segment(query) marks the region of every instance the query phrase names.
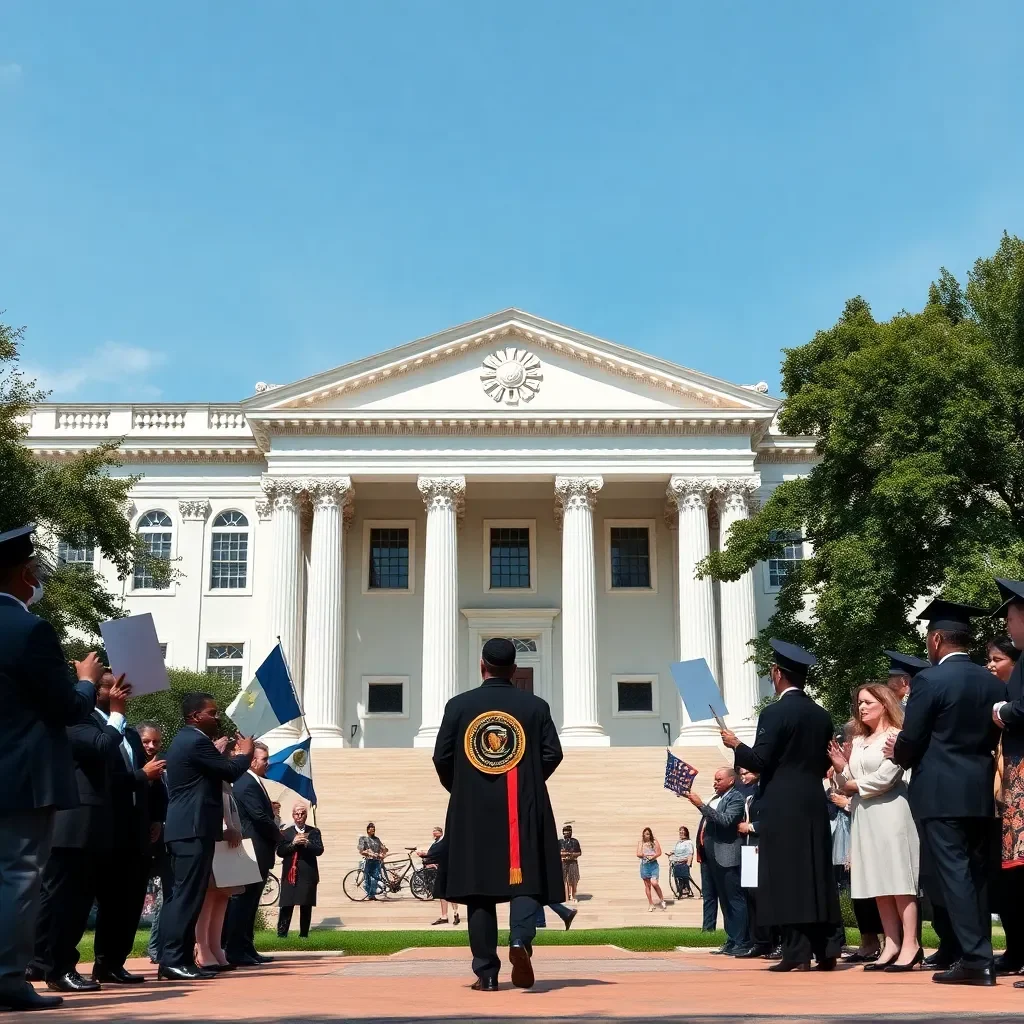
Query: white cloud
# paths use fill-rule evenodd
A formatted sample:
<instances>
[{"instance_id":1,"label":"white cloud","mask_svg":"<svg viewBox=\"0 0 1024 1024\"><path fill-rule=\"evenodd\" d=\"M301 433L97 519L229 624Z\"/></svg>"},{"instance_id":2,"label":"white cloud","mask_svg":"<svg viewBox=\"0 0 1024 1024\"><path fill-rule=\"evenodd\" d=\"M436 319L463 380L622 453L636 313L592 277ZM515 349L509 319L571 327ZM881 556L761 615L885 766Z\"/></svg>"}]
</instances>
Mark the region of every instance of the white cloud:
<instances>
[{"instance_id":1,"label":"white cloud","mask_svg":"<svg viewBox=\"0 0 1024 1024\"><path fill-rule=\"evenodd\" d=\"M30 379L34 378L41 389L52 392L50 398L59 399L71 397L92 400L122 400L159 397L160 388L145 381L145 377L166 362L164 353L137 346L108 342L92 352L87 358L56 368L24 366L24 374ZM131 396L115 394L108 384L129 384ZM85 394L89 389L97 385L100 394Z\"/></svg>"},{"instance_id":2,"label":"white cloud","mask_svg":"<svg viewBox=\"0 0 1024 1024\"><path fill-rule=\"evenodd\" d=\"M16 82L21 78L22 72L22 66L14 62L0 62L0 84L8 84Z\"/></svg>"}]
</instances>

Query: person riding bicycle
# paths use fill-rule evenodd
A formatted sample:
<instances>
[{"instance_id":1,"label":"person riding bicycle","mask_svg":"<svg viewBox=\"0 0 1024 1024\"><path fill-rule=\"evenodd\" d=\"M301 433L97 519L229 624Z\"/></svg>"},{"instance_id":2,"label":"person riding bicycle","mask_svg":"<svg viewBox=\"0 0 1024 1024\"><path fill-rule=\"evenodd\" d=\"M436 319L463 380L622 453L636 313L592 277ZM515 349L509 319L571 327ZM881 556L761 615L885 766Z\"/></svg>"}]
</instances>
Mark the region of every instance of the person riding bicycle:
<instances>
[{"instance_id":1,"label":"person riding bicycle","mask_svg":"<svg viewBox=\"0 0 1024 1024\"><path fill-rule=\"evenodd\" d=\"M446 853L446 844L443 840L443 830L441 826L435 825L432 831L432 843L426 850L416 850L416 855L422 858L424 869L429 870L433 880L436 880L442 859ZM447 924L449 902L441 898L441 917L433 921L431 925ZM453 925L460 925L460 920L457 903L450 903L453 913Z\"/></svg>"},{"instance_id":2,"label":"person riding bicycle","mask_svg":"<svg viewBox=\"0 0 1024 1024\"><path fill-rule=\"evenodd\" d=\"M368 900L375 900L384 858L388 854L388 849L376 835L374 823L370 822L366 827L366 834L358 839L358 851L363 858L364 884Z\"/></svg>"}]
</instances>

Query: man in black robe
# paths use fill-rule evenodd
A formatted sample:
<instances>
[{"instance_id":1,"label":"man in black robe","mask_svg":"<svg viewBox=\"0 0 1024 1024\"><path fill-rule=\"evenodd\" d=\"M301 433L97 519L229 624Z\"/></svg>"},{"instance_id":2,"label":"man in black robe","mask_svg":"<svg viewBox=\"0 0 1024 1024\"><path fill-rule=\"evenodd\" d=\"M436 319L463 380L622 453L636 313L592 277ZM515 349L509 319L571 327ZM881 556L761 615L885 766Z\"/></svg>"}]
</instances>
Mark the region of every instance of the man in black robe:
<instances>
[{"instance_id":1,"label":"man in black robe","mask_svg":"<svg viewBox=\"0 0 1024 1024\"><path fill-rule=\"evenodd\" d=\"M480 667L483 683L478 689L459 694L447 703L432 758L441 783L451 793L446 824L447 857L440 867L437 895L466 905L476 990L496 991L501 962L497 954L497 903L510 902L510 959L513 985L529 989L535 980L531 959L538 908L564 901L560 850L546 783L562 759L562 752L547 702L512 685L515 666L515 646L509 639L493 638L484 645Z\"/></svg>"},{"instance_id":2,"label":"man in black robe","mask_svg":"<svg viewBox=\"0 0 1024 1024\"><path fill-rule=\"evenodd\" d=\"M277 934L279 938L286 938L289 931L294 907L299 906L299 938L308 938L311 920L312 909L316 904L319 875L317 860L325 851L320 830L307 824L307 805L302 801L293 806L292 816L294 824L282 832L276 851L282 862L282 873Z\"/></svg>"},{"instance_id":3,"label":"man in black robe","mask_svg":"<svg viewBox=\"0 0 1024 1024\"><path fill-rule=\"evenodd\" d=\"M969 618L984 614L982 610L936 599L918 617L927 621L927 649L931 665L914 679L901 732L885 741L885 755L911 773L908 797L921 839L921 882L936 911L932 921L942 940L940 951L956 957L956 962L931 977L939 983L995 985L989 898L994 816L994 752L999 738L992 707L1003 699L1007 689L995 676L970 660L968 649L974 637Z\"/></svg>"},{"instance_id":4,"label":"man in black robe","mask_svg":"<svg viewBox=\"0 0 1024 1024\"><path fill-rule=\"evenodd\" d=\"M735 765L760 774L758 885L758 916L761 926L781 928L783 959L767 969L771 971L809 970L812 954L821 970L832 970L841 951L844 938L839 898L832 865L832 840L823 781L829 767L828 746L833 734L831 716L804 692L808 670L818 663L815 657L797 646L775 639L769 641L776 656L769 672L778 698L759 716L754 747L742 743L732 731L722 730L723 743L735 750Z\"/></svg>"}]
</instances>

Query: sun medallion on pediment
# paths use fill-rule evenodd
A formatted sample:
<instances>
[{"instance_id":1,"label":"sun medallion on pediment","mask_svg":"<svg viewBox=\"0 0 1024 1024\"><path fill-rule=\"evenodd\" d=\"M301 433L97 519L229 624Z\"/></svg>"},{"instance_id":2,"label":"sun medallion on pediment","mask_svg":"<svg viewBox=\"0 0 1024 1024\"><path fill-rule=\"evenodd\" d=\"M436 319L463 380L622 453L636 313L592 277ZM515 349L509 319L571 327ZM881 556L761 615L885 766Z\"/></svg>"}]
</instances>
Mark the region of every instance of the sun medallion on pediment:
<instances>
[{"instance_id":1,"label":"sun medallion on pediment","mask_svg":"<svg viewBox=\"0 0 1024 1024\"><path fill-rule=\"evenodd\" d=\"M529 402L539 391L543 378L540 359L526 349L509 347L496 351L484 358L481 379L484 392L498 404L517 405L521 402Z\"/></svg>"}]
</instances>

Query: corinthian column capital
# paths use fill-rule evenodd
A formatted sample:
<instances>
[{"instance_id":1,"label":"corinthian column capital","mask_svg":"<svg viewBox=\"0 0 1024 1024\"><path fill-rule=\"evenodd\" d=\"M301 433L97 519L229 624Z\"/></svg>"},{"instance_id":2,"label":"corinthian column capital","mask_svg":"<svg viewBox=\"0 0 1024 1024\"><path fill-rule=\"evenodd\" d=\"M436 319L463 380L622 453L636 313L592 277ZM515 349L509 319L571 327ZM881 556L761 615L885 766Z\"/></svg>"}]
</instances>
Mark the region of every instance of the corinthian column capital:
<instances>
[{"instance_id":1,"label":"corinthian column capital","mask_svg":"<svg viewBox=\"0 0 1024 1024\"><path fill-rule=\"evenodd\" d=\"M211 508L210 503L207 499L179 500L179 512L184 520L191 520L200 521L205 520L209 513Z\"/></svg>"},{"instance_id":2,"label":"corinthian column capital","mask_svg":"<svg viewBox=\"0 0 1024 1024\"><path fill-rule=\"evenodd\" d=\"M696 477L674 476L670 478L666 491L666 495L670 504L679 510L688 509L694 509L706 511L711 503L712 495L720 483L715 479L708 477Z\"/></svg>"},{"instance_id":3,"label":"corinthian column capital","mask_svg":"<svg viewBox=\"0 0 1024 1024\"><path fill-rule=\"evenodd\" d=\"M605 481L599 476L556 476L555 481L555 489L557 502L563 509L578 508L585 508L592 509L596 506L597 494L602 488Z\"/></svg>"},{"instance_id":4,"label":"corinthian column capital","mask_svg":"<svg viewBox=\"0 0 1024 1024\"><path fill-rule=\"evenodd\" d=\"M461 476L443 477L418 477L417 486L423 498L427 511L452 509L460 516L463 510L466 485L465 477Z\"/></svg>"},{"instance_id":5,"label":"corinthian column capital","mask_svg":"<svg viewBox=\"0 0 1024 1024\"><path fill-rule=\"evenodd\" d=\"M274 510L297 509L299 502L299 495L304 489L304 481L296 479L277 478L264 476L261 481L261 488Z\"/></svg>"},{"instance_id":6,"label":"corinthian column capital","mask_svg":"<svg viewBox=\"0 0 1024 1024\"><path fill-rule=\"evenodd\" d=\"M723 512L736 516L747 516L757 508L757 494L761 484L759 473L751 476L720 481L719 490Z\"/></svg>"},{"instance_id":7,"label":"corinthian column capital","mask_svg":"<svg viewBox=\"0 0 1024 1024\"><path fill-rule=\"evenodd\" d=\"M317 478L304 481L304 489L309 495L314 509L326 509L336 507L343 508L353 500L354 492L351 477L333 477L331 478Z\"/></svg>"}]
</instances>

